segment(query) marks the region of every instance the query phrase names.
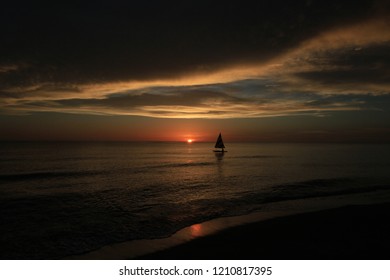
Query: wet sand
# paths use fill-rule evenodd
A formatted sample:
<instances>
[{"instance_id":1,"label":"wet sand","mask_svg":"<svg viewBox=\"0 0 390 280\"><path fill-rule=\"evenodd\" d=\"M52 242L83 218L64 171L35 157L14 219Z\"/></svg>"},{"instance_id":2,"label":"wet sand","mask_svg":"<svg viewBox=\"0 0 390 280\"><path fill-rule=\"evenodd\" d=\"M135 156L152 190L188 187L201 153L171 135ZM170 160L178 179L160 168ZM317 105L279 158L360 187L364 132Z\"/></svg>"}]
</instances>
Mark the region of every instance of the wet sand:
<instances>
[{"instance_id":1,"label":"wet sand","mask_svg":"<svg viewBox=\"0 0 390 280\"><path fill-rule=\"evenodd\" d=\"M257 259L278 260L285 259L308 260L323 260L328 259L341 260L345 259L356 260L361 259L365 260L390 259L390 229L389 225L390 217L390 202L372 205L354 205L332 209L275 218L268 220L233 227L208 236L200 237L186 243L161 251L148 254L137 258L142 259L200 259L204 260L211 259Z\"/></svg>"}]
</instances>

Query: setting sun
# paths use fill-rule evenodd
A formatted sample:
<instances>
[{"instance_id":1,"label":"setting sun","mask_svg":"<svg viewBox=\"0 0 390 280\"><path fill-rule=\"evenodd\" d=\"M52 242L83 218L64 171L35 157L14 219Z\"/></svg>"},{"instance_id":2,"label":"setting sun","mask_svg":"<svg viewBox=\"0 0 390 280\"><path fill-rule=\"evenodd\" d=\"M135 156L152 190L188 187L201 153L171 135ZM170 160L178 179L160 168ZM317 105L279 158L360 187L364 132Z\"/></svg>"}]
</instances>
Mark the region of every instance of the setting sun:
<instances>
[{"instance_id":1,"label":"setting sun","mask_svg":"<svg viewBox=\"0 0 390 280\"><path fill-rule=\"evenodd\" d=\"M191 139L187 139L187 143L192 143L194 141Z\"/></svg>"}]
</instances>

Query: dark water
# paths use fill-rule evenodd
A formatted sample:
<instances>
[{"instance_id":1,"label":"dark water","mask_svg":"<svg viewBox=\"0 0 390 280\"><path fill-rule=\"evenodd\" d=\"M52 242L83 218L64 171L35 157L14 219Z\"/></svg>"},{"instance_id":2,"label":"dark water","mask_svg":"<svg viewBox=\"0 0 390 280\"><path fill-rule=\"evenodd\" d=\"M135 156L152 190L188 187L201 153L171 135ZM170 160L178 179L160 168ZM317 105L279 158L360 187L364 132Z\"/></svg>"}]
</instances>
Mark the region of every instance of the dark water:
<instances>
[{"instance_id":1,"label":"dark water","mask_svg":"<svg viewBox=\"0 0 390 280\"><path fill-rule=\"evenodd\" d=\"M302 144L228 144L226 155L217 157L212 151L213 143L2 143L0 149L0 222L1 226L0 255L1 259L55 259L96 249L104 245L127 240L168 236L183 227L217 217L243 214L261 210L263 203L304 198L345 194L364 194L390 189L390 145Z\"/></svg>"}]
</instances>

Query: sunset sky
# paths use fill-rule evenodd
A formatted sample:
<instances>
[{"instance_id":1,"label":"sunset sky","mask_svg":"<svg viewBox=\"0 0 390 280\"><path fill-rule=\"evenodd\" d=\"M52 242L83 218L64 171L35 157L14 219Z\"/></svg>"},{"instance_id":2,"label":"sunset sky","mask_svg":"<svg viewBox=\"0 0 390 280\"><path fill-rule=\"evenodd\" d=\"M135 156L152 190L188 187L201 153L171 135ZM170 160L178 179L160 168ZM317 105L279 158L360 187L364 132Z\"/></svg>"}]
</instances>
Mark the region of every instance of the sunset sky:
<instances>
[{"instance_id":1,"label":"sunset sky","mask_svg":"<svg viewBox=\"0 0 390 280\"><path fill-rule=\"evenodd\" d=\"M10 1L2 4L0 11L0 140L64 140L183 141L189 137L197 141L214 141L221 131L226 141L361 142L390 142L390 1L280 1L197 1L84 1L77 3L54 1L50 4L37 1Z\"/></svg>"}]
</instances>

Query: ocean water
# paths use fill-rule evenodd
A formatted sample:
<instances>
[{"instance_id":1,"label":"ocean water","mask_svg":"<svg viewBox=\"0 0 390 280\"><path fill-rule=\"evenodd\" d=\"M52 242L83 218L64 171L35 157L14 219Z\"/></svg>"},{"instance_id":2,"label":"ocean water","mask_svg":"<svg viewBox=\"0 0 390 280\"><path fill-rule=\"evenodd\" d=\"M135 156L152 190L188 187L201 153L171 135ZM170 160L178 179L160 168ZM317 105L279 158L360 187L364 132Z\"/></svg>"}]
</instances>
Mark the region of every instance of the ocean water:
<instances>
[{"instance_id":1,"label":"ocean water","mask_svg":"<svg viewBox=\"0 0 390 280\"><path fill-rule=\"evenodd\" d=\"M212 151L214 143L75 143L51 142L47 143L2 143L0 149L0 259L56 259L95 250L105 245L130 240L166 237L186 226L219 217L239 215L259 211L267 203L325 196L365 194L389 190L390 184L390 145L358 144L281 144L227 143L227 154L216 156Z\"/></svg>"}]
</instances>

